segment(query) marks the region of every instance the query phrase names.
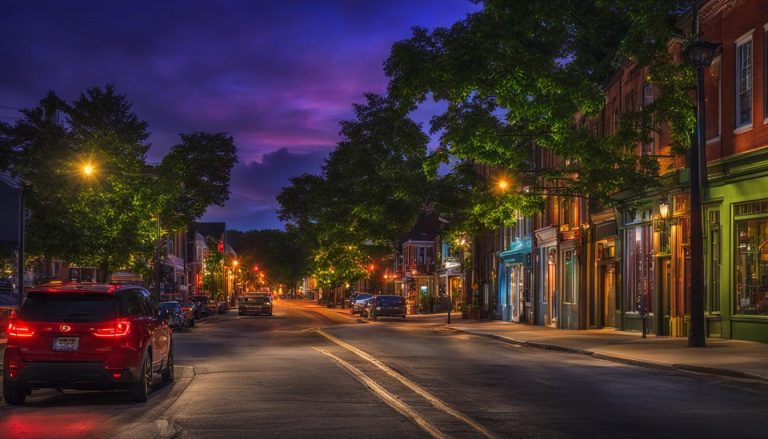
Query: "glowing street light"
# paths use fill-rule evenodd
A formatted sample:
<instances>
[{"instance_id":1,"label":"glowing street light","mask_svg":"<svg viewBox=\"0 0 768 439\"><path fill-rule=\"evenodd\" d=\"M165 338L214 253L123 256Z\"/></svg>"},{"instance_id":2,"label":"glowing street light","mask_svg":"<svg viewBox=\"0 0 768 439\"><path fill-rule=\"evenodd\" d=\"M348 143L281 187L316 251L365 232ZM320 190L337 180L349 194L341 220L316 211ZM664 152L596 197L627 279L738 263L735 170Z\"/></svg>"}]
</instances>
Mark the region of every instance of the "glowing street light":
<instances>
[{"instance_id":1,"label":"glowing street light","mask_svg":"<svg viewBox=\"0 0 768 439\"><path fill-rule=\"evenodd\" d=\"M505 178L504 180L503 178L499 180L497 184L498 188L502 191L506 191L509 187L509 183Z\"/></svg>"}]
</instances>

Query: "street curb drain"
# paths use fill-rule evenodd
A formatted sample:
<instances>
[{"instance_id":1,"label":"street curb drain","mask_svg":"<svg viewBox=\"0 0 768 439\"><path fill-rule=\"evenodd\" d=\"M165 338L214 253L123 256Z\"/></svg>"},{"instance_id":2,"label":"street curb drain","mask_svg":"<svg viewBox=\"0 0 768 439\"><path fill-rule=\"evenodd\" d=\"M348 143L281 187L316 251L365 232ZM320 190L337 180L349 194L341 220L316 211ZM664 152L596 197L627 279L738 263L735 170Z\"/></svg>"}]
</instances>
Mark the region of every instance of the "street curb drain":
<instances>
[{"instance_id":1,"label":"street curb drain","mask_svg":"<svg viewBox=\"0 0 768 439\"><path fill-rule=\"evenodd\" d=\"M647 368L662 370L692 372L710 375L755 380L768 383L768 378L762 376L729 369L700 366L676 363L670 364L661 363L648 360L643 360L624 357L616 355L601 353L583 349L571 348L563 346L546 343L515 339L497 334L476 332L446 326L447 329L457 332L489 338L509 344L519 345L541 349L561 352L578 354L613 362Z\"/></svg>"}]
</instances>

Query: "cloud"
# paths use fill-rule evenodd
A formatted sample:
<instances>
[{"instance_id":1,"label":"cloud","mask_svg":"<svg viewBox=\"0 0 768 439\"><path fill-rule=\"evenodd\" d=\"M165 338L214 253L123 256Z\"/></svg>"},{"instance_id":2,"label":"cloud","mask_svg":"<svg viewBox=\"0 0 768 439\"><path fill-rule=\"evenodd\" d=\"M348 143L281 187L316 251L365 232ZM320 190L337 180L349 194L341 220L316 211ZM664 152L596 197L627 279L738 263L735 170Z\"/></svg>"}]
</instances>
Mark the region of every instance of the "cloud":
<instances>
[{"instance_id":1,"label":"cloud","mask_svg":"<svg viewBox=\"0 0 768 439\"><path fill-rule=\"evenodd\" d=\"M327 154L325 150L306 153L292 153L285 147L274 152L264 154L262 161L239 164L233 169L230 186L231 190L230 200L223 207L215 206L210 207L204 216L203 221L226 221L230 229L248 230L266 228L282 228L282 224L277 220L276 213L279 206L275 198L282 188L290 185L289 179L306 173L319 174L321 166Z\"/></svg>"}]
</instances>

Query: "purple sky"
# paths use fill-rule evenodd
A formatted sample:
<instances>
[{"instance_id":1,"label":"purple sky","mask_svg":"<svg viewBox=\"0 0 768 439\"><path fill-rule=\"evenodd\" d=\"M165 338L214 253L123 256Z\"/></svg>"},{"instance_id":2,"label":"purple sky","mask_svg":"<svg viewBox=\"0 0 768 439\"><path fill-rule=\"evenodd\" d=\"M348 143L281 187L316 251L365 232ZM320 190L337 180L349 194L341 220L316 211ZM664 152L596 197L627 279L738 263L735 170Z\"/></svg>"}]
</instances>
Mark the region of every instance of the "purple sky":
<instances>
[{"instance_id":1,"label":"purple sky","mask_svg":"<svg viewBox=\"0 0 768 439\"><path fill-rule=\"evenodd\" d=\"M178 134L194 131L227 131L235 137L241 162L233 169L230 201L223 207L212 206L202 220L227 222L229 228L244 230L282 227L275 214L277 204L274 197L292 176L318 172L324 158L338 140L338 121L352 117L351 103L362 101L364 92L384 93L387 81L381 67L393 42L410 37L412 26L448 26L479 8L468 0L337 0L149 1L133 0L51 1L3 0L0 12L0 118L8 123L19 117L16 109L33 106L51 89L70 102L88 87L112 83L134 103L134 111L150 124L152 148L149 159L156 162L179 140Z\"/></svg>"}]
</instances>

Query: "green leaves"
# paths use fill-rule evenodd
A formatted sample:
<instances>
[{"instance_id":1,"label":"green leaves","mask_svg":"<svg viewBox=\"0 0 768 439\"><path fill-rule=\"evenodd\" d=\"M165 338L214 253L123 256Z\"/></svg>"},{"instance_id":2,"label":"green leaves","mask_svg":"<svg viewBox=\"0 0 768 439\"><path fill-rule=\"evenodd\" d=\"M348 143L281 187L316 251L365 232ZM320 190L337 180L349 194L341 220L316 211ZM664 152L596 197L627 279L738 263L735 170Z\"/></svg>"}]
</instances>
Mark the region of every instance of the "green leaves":
<instances>
[{"instance_id":1,"label":"green leaves","mask_svg":"<svg viewBox=\"0 0 768 439\"><path fill-rule=\"evenodd\" d=\"M27 224L27 249L30 254L59 257L75 264L100 267L104 272L131 266L140 271L154 255L158 214L166 230L181 230L201 215L210 204L222 204L228 197L229 173L236 160L236 151L232 137L222 133L194 133L182 136L182 143L174 147L157 168L146 164L148 125L132 112L132 104L111 85L87 89L70 105L51 92L34 108L22 110L23 118L12 125L1 125L0 133L9 139L2 145L9 171L26 181L26 204L33 214ZM93 168L92 175L86 175L83 168L87 164Z\"/></svg>"},{"instance_id":2,"label":"green leaves","mask_svg":"<svg viewBox=\"0 0 768 439\"><path fill-rule=\"evenodd\" d=\"M196 132L181 135L182 143L175 145L163 159L156 171L160 178L162 192L166 199L162 214L163 223L170 229L183 230L190 223L204 214L207 207L214 204L221 206L229 199L229 186L231 170L237 162L237 151L233 137L225 133L213 133Z\"/></svg>"},{"instance_id":3,"label":"green leaves","mask_svg":"<svg viewBox=\"0 0 768 439\"><path fill-rule=\"evenodd\" d=\"M229 230L228 239L232 246L238 250L239 265L242 269L244 278L255 278L260 273L267 273L266 280L272 284L283 284L295 287L309 271L310 257L309 251L305 243L293 231L269 230L255 230L243 232ZM259 271L253 271L253 266L259 266Z\"/></svg>"},{"instance_id":4,"label":"green leaves","mask_svg":"<svg viewBox=\"0 0 768 439\"><path fill-rule=\"evenodd\" d=\"M428 138L419 125L407 117L410 107L398 107L391 99L373 94L366 94L366 103L354 105L355 119L341 122L341 140L325 162L321 175L306 175L292 179L291 186L284 188L278 197L281 219L288 222L290 229L303 236L313 249L314 274L324 282L337 286L365 275L364 267L376 245L388 245L411 229L427 201L436 166L425 166Z\"/></svg>"},{"instance_id":5,"label":"green leaves","mask_svg":"<svg viewBox=\"0 0 768 439\"><path fill-rule=\"evenodd\" d=\"M429 98L447 101L447 110L433 118L430 131L441 134L442 153L497 169L499 173L517 176L521 183L512 188L518 193L494 198L482 189L466 196L472 205L463 211L467 227L489 226L510 220L518 211L540 204L540 197L550 195L579 196L604 204L615 203L614 194L628 190L637 193L660 184L658 161L635 154L635 148L668 123L677 151L687 148L694 119L687 91L692 85L689 68L672 62L668 44L676 34L675 19L691 2L659 0L580 1L568 0L535 0L523 2L484 0L484 9L449 27L430 31L415 27L411 38L394 44L384 70L390 77L389 94L404 109ZM656 103L641 107L641 97L620 96L600 119L607 99L602 89L612 80L624 80L614 76L620 67L643 75L658 90ZM537 149L549 151L558 158L551 164L532 154ZM613 111L620 120L610 127Z\"/></svg>"}]
</instances>

